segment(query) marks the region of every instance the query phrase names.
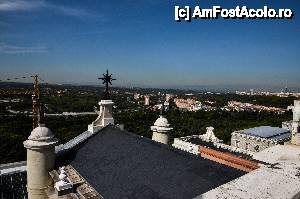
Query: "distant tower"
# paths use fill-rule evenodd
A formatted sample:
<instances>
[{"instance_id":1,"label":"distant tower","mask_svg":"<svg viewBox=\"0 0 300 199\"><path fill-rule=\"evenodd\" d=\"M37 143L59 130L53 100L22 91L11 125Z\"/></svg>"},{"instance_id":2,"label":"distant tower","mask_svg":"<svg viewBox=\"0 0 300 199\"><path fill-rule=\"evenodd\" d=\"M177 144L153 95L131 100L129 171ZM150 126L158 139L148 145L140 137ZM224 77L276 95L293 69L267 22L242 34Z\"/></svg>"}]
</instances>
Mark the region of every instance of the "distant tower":
<instances>
[{"instance_id":1,"label":"distant tower","mask_svg":"<svg viewBox=\"0 0 300 199\"><path fill-rule=\"evenodd\" d=\"M292 134L291 143L296 145L300 145L300 100L296 100L294 101L293 114L292 130Z\"/></svg>"},{"instance_id":2,"label":"distant tower","mask_svg":"<svg viewBox=\"0 0 300 199\"><path fill-rule=\"evenodd\" d=\"M251 96L254 95L254 90L252 89L250 89L250 94Z\"/></svg>"},{"instance_id":3,"label":"distant tower","mask_svg":"<svg viewBox=\"0 0 300 199\"><path fill-rule=\"evenodd\" d=\"M100 106L100 111L98 111L98 117L92 124L88 125L88 131L95 133L99 131L102 128L108 125L109 124L114 124L113 113L112 115L113 102L110 98L108 83L110 85L112 80L117 80L112 78L112 75L109 75L108 71L108 69L106 74L103 74L103 77L98 79L104 80L103 81L103 85L104 83L106 85L106 89L104 94L104 98L98 103Z\"/></svg>"},{"instance_id":4,"label":"distant tower","mask_svg":"<svg viewBox=\"0 0 300 199\"><path fill-rule=\"evenodd\" d=\"M284 93L289 93L288 86L288 82L286 80L286 84L284 89Z\"/></svg>"},{"instance_id":5,"label":"distant tower","mask_svg":"<svg viewBox=\"0 0 300 199\"><path fill-rule=\"evenodd\" d=\"M144 97L145 103L144 101L145 105L145 106L149 106L150 102L150 98L149 95L145 95Z\"/></svg>"},{"instance_id":6,"label":"distant tower","mask_svg":"<svg viewBox=\"0 0 300 199\"><path fill-rule=\"evenodd\" d=\"M43 126L45 125L40 125L31 132L31 134L28 138L24 143L24 147L27 148L27 183L28 199L42 199L47 198L45 191L51 185L52 181L49 175L49 171L53 169L55 161L55 145L59 142L54 136L50 129Z\"/></svg>"}]
</instances>

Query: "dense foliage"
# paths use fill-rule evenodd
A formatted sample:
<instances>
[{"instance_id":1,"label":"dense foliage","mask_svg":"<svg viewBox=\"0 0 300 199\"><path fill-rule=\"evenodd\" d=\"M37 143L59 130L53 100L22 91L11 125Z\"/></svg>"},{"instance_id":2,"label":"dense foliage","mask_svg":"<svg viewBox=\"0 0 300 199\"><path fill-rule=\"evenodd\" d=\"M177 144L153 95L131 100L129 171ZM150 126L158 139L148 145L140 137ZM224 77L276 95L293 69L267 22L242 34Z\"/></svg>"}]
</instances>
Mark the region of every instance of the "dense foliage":
<instances>
[{"instance_id":1,"label":"dense foliage","mask_svg":"<svg viewBox=\"0 0 300 199\"><path fill-rule=\"evenodd\" d=\"M233 131L265 125L274 126L280 126L283 121L290 120L292 116L291 112L281 115L264 112L227 112L219 110L206 112L207 111L185 112L174 109L166 113L166 117L168 118L169 122L174 129L171 135L171 138L206 133L206 127L211 126L215 128L216 136L221 139L226 143L230 143L231 134ZM150 112L146 110L142 110L135 112L129 112L125 115L115 115L117 122L125 124L125 128L140 135L150 138L152 134L150 128L158 117L159 113L157 112Z\"/></svg>"},{"instance_id":2,"label":"dense foliage","mask_svg":"<svg viewBox=\"0 0 300 199\"><path fill-rule=\"evenodd\" d=\"M214 102L217 110L208 112L202 111L193 112L181 111L176 108L174 103L171 101L171 109L165 114L174 130L171 134L171 138L205 133L207 127L212 125L215 129L216 135L226 143L230 143L230 137L232 132L238 130L262 125L281 126L281 122L292 119L291 111L281 115L265 112L229 112L223 111L219 108L227 104L229 100L233 100L237 101L276 107L285 108L293 103L294 98L290 97L286 98L282 98L273 96L241 96L233 94L199 94L195 93L192 98L204 102L208 100ZM31 111L31 97L14 96L9 97L22 99L21 103L0 103L0 164L10 162L25 160L26 156L23 141L27 139L32 129L32 118L23 114L15 115L11 114L8 110ZM120 89L112 92L112 99L114 102L114 113L115 123L124 124L126 130L138 134L142 136L151 138L152 134L150 128L159 116L159 110L154 111L149 107L143 106L143 99L137 100L132 100L133 96L134 90L124 90ZM57 96L56 91L48 89L50 94L42 94L42 101L47 107L46 112L51 113L74 112L92 112L97 105L99 92L98 88L84 88L70 87L67 92ZM87 125L91 123L97 116L70 116L46 117L46 126L52 130L61 143L64 143L81 133L87 130ZM156 104L159 100L157 94L158 90L138 90L138 92L151 93L151 105ZM180 97L186 98L192 96L185 96L183 91L176 93ZM63 86L55 89L65 89Z\"/></svg>"},{"instance_id":3,"label":"dense foliage","mask_svg":"<svg viewBox=\"0 0 300 199\"><path fill-rule=\"evenodd\" d=\"M246 95L226 94L218 94L220 95L212 94L198 94L200 95L195 95L194 99L195 98L200 101L205 101L207 100L215 102L215 106L219 107L224 106L228 104L228 101L236 101L246 103L250 103L258 105L266 106L271 107L283 108L285 109L290 105L291 105L296 98L294 97L284 97L272 96Z\"/></svg>"},{"instance_id":4,"label":"dense foliage","mask_svg":"<svg viewBox=\"0 0 300 199\"><path fill-rule=\"evenodd\" d=\"M30 134L32 130L32 120L30 117L23 115L19 115L8 117L0 114L0 163L5 163L24 160L26 159L26 151L23 146L23 142L27 139ZM87 125L92 121L93 121L95 116L84 116L76 117L72 116L67 117L61 116L63 117L50 117L46 119L46 123L48 128L50 128L57 138L59 139L60 143L64 143L80 134L81 133L87 130Z\"/></svg>"}]
</instances>

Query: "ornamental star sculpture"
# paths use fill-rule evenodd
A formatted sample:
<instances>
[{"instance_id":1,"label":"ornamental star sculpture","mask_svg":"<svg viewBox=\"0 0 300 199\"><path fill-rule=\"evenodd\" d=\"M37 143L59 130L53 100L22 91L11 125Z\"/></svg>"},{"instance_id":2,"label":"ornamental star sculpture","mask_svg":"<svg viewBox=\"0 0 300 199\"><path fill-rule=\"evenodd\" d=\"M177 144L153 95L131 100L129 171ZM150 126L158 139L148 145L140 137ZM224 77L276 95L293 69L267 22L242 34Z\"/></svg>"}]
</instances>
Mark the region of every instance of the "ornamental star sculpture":
<instances>
[{"instance_id":1,"label":"ornamental star sculpture","mask_svg":"<svg viewBox=\"0 0 300 199\"><path fill-rule=\"evenodd\" d=\"M106 74L103 74L103 77L101 77L97 78L104 81L101 83L106 85L106 88L104 94L104 100L106 100L110 99L109 90L109 84L112 85L112 81L117 79L112 78L112 74L109 74L108 70L107 69Z\"/></svg>"}]
</instances>

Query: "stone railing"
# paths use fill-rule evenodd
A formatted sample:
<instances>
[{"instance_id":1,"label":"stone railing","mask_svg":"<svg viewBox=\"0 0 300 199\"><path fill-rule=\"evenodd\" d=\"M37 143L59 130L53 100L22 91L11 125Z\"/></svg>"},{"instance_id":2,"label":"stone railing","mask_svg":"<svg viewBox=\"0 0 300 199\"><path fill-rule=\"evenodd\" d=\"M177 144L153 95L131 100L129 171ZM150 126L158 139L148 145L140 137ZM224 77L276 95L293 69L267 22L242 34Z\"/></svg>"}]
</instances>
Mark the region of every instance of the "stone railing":
<instances>
[{"instance_id":1,"label":"stone railing","mask_svg":"<svg viewBox=\"0 0 300 199\"><path fill-rule=\"evenodd\" d=\"M190 153L195 154L199 154L199 145L193 144L190 142L188 141L192 138L198 138L204 141L201 135L191 135L193 136L189 136L177 138L174 139L174 143L172 145L173 147ZM227 150L231 152L235 152L251 156L255 153L253 152L236 147L224 144L221 142L212 142L215 147L218 148Z\"/></svg>"},{"instance_id":2,"label":"stone railing","mask_svg":"<svg viewBox=\"0 0 300 199\"><path fill-rule=\"evenodd\" d=\"M21 172L26 171L26 161L21 161L23 162L17 162L5 164L1 164L0 167L0 176L3 175L8 174Z\"/></svg>"},{"instance_id":3,"label":"stone railing","mask_svg":"<svg viewBox=\"0 0 300 199\"><path fill-rule=\"evenodd\" d=\"M199 154L199 146L191 143L192 142L185 141L180 138L175 138L174 141L175 142L171 145L175 148L185 151L189 153L196 154L196 155Z\"/></svg>"}]
</instances>

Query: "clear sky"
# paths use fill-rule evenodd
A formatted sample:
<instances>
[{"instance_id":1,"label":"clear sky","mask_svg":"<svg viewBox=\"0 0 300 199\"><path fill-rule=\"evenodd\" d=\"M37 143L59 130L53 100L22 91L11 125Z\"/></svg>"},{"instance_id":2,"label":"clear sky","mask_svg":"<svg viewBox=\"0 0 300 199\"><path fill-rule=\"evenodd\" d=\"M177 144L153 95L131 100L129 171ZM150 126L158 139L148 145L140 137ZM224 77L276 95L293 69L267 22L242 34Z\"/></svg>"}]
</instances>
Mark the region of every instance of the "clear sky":
<instances>
[{"instance_id":1,"label":"clear sky","mask_svg":"<svg viewBox=\"0 0 300 199\"><path fill-rule=\"evenodd\" d=\"M209 85L219 87L224 87L231 85L238 87L249 85L256 87L282 87L286 84L290 87L300 87L300 1L296 0L257 0L231 1L205 0L201 1L189 0L61 0L54 1L47 0L0 0L0 78L19 76L38 73L47 81L53 83L63 83L96 84L98 75L108 68L118 79L117 84L126 86L177 87ZM213 5L219 5L225 8L230 8L244 5L255 8L266 6L276 8L291 8L295 14L294 18L289 20L251 20L247 19L241 20L199 20L189 23L183 22L179 23L174 20L174 5L183 6L187 5L192 6L199 5L204 8L209 8Z\"/></svg>"}]
</instances>

